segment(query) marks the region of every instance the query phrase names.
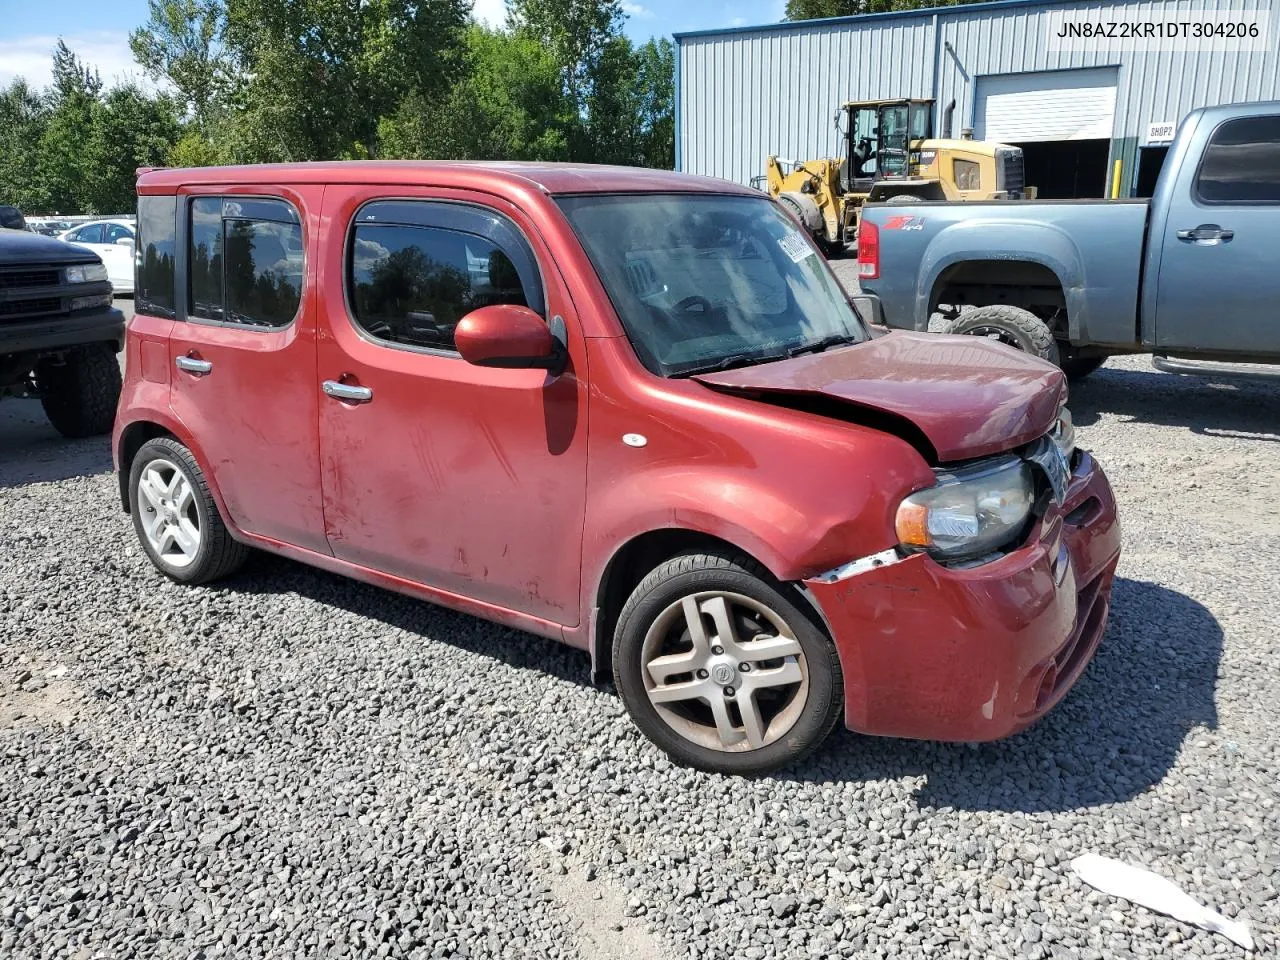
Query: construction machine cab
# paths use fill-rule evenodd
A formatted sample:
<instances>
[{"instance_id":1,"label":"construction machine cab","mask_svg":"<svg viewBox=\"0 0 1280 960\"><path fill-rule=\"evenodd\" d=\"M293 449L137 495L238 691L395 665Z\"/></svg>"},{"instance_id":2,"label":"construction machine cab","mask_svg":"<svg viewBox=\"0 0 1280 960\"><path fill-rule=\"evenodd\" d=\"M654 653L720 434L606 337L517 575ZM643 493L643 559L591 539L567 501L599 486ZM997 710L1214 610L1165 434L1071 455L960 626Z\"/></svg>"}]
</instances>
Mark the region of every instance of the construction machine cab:
<instances>
[{"instance_id":1,"label":"construction machine cab","mask_svg":"<svg viewBox=\"0 0 1280 960\"><path fill-rule=\"evenodd\" d=\"M842 182L843 190L864 193L869 192L877 179L902 178L912 176L912 144L932 136L934 100L901 100L855 101L843 103L838 119L846 152Z\"/></svg>"}]
</instances>

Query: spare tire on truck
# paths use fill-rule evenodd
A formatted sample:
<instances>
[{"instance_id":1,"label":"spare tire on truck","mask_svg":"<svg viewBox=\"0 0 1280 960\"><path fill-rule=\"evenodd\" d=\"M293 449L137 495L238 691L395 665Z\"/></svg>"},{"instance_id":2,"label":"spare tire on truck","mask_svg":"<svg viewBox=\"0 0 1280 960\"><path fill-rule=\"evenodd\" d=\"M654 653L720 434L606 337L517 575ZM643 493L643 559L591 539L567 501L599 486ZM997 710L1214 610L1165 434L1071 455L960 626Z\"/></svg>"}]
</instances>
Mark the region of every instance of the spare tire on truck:
<instances>
[{"instance_id":1,"label":"spare tire on truck","mask_svg":"<svg viewBox=\"0 0 1280 960\"><path fill-rule=\"evenodd\" d=\"M1059 348L1047 324L1028 310L1010 305L1001 304L977 307L965 310L946 324L942 332L986 337L1009 345L1057 365L1060 364Z\"/></svg>"}]
</instances>

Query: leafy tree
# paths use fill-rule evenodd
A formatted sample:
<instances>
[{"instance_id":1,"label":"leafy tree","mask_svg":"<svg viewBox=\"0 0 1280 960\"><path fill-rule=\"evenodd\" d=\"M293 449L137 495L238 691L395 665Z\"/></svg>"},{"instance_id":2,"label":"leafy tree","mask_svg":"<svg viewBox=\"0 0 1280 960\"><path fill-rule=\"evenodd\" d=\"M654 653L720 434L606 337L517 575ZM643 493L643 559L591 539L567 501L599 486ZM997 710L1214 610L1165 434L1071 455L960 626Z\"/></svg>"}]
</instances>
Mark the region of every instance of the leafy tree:
<instances>
[{"instance_id":1,"label":"leafy tree","mask_svg":"<svg viewBox=\"0 0 1280 960\"><path fill-rule=\"evenodd\" d=\"M130 34L130 46L136 60L153 80L169 82L184 106L199 124L207 123L218 98L227 87L231 71L231 56L225 45L226 11L221 0L148 0L149 18L145 25Z\"/></svg>"},{"instance_id":2,"label":"leafy tree","mask_svg":"<svg viewBox=\"0 0 1280 960\"><path fill-rule=\"evenodd\" d=\"M394 112L408 89L428 98L446 91L461 66L463 37L470 6L467 0L231 0L226 0L226 43L234 53L240 78L228 104L236 115L232 148L237 158L293 160L377 156L379 119Z\"/></svg>"},{"instance_id":3,"label":"leafy tree","mask_svg":"<svg viewBox=\"0 0 1280 960\"><path fill-rule=\"evenodd\" d=\"M25 211L48 210L50 202L46 183L38 174L40 147L49 119L49 110L46 100L20 77L0 92L0 203L15 204Z\"/></svg>"},{"instance_id":4,"label":"leafy tree","mask_svg":"<svg viewBox=\"0 0 1280 960\"><path fill-rule=\"evenodd\" d=\"M141 166L155 166L164 164L180 133L177 103L166 97L148 97L134 85L115 87L93 106L89 136L84 146L85 168L81 208L103 214L133 211L136 204L136 169Z\"/></svg>"}]
</instances>

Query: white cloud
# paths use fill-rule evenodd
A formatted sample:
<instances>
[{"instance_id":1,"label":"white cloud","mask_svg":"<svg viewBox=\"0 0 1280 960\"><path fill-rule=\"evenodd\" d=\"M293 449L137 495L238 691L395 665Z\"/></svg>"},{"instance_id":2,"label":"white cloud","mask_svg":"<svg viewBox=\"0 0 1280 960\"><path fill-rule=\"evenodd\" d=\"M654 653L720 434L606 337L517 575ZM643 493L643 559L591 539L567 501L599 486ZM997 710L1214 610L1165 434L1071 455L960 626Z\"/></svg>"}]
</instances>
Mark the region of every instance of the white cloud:
<instances>
[{"instance_id":1,"label":"white cloud","mask_svg":"<svg viewBox=\"0 0 1280 960\"><path fill-rule=\"evenodd\" d=\"M507 18L507 7L506 0L474 0L473 9L473 16L480 23L491 28L498 28L504 26Z\"/></svg>"},{"instance_id":2,"label":"white cloud","mask_svg":"<svg viewBox=\"0 0 1280 960\"><path fill-rule=\"evenodd\" d=\"M653 12L639 3L633 2L630 0L622 0L620 6L623 12L629 16L640 18L648 18L653 16Z\"/></svg>"},{"instance_id":3,"label":"white cloud","mask_svg":"<svg viewBox=\"0 0 1280 960\"><path fill-rule=\"evenodd\" d=\"M739 16L734 16L729 22L729 26L734 27L742 27L747 25L748 21L744 18Z\"/></svg>"},{"instance_id":4,"label":"white cloud","mask_svg":"<svg viewBox=\"0 0 1280 960\"><path fill-rule=\"evenodd\" d=\"M126 32L105 30L63 35L64 42L87 65L98 70L106 87L133 81L147 89L155 88L134 60L128 45L128 36ZM55 35L30 35L9 39L0 39L0 85L6 85L19 75L35 88L43 88L51 83L52 52L59 38Z\"/></svg>"}]
</instances>

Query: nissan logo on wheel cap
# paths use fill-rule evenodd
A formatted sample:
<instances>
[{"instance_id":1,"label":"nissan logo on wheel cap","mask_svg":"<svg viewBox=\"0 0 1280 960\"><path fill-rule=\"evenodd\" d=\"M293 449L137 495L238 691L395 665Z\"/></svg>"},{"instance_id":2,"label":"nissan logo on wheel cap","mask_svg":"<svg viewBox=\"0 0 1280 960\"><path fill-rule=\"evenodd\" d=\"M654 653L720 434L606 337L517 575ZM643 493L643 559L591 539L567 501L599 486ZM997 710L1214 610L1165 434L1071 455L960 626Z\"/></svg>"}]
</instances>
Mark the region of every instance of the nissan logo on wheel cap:
<instances>
[{"instance_id":1,"label":"nissan logo on wheel cap","mask_svg":"<svg viewBox=\"0 0 1280 960\"><path fill-rule=\"evenodd\" d=\"M712 677L717 684L726 685L732 682L735 677L735 671L730 665L723 663L716 665L711 672Z\"/></svg>"}]
</instances>

